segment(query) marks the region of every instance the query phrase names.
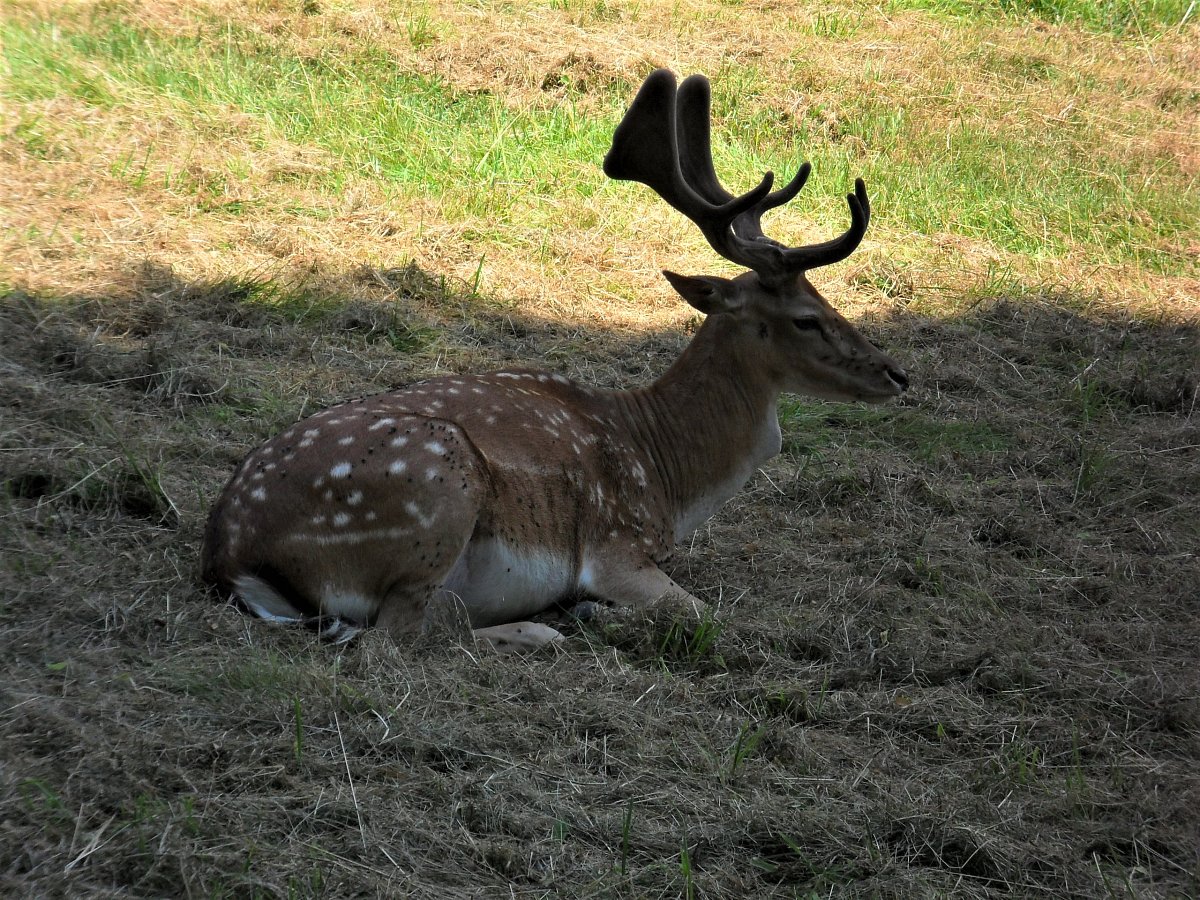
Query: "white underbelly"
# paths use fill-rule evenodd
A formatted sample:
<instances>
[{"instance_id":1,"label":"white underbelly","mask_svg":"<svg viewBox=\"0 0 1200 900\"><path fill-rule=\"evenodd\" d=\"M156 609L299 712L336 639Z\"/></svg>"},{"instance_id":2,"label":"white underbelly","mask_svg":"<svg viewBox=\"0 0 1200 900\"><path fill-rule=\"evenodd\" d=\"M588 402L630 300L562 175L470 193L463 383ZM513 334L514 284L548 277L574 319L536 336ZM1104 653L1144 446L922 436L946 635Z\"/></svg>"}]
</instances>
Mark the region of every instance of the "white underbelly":
<instances>
[{"instance_id":1,"label":"white underbelly","mask_svg":"<svg viewBox=\"0 0 1200 900\"><path fill-rule=\"evenodd\" d=\"M457 597L465 606L473 627L514 622L541 611L570 595L576 588L577 577L570 562L545 551L527 551L493 539L469 543L451 570L442 587Z\"/></svg>"}]
</instances>

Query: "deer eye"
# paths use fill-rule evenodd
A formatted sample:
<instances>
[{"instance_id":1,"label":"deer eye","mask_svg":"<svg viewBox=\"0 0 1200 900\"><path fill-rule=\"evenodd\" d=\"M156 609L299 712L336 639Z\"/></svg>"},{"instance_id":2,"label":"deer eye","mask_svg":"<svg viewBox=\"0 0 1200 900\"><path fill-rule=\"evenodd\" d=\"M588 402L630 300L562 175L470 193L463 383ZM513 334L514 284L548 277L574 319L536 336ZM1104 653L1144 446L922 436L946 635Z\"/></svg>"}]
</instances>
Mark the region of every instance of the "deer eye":
<instances>
[{"instance_id":1,"label":"deer eye","mask_svg":"<svg viewBox=\"0 0 1200 900\"><path fill-rule=\"evenodd\" d=\"M821 331L821 326L819 320L814 317L793 319L793 324L798 330L805 331Z\"/></svg>"}]
</instances>

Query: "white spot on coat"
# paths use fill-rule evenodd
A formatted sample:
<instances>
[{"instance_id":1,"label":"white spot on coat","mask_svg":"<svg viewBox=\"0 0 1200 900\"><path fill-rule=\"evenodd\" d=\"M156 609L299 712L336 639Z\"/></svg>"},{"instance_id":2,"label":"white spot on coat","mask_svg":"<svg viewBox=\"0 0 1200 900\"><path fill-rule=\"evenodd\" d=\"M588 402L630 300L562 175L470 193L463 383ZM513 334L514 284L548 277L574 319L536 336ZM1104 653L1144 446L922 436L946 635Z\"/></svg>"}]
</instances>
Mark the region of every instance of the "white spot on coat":
<instances>
[{"instance_id":1,"label":"white spot on coat","mask_svg":"<svg viewBox=\"0 0 1200 900\"><path fill-rule=\"evenodd\" d=\"M338 533L322 532L318 534L299 533L288 536L287 540L291 542L308 543L322 545L351 544L357 544L375 540L390 540L406 536L412 533L412 529L403 527L392 527L370 530Z\"/></svg>"},{"instance_id":2,"label":"white spot on coat","mask_svg":"<svg viewBox=\"0 0 1200 900\"><path fill-rule=\"evenodd\" d=\"M405 509L422 527L426 529L430 528L436 518L435 514L426 515L415 502L410 501L405 503Z\"/></svg>"},{"instance_id":3,"label":"white spot on coat","mask_svg":"<svg viewBox=\"0 0 1200 900\"><path fill-rule=\"evenodd\" d=\"M341 462L336 464L331 468L329 473L331 478L338 479L342 479L349 476L353 468L352 462Z\"/></svg>"}]
</instances>

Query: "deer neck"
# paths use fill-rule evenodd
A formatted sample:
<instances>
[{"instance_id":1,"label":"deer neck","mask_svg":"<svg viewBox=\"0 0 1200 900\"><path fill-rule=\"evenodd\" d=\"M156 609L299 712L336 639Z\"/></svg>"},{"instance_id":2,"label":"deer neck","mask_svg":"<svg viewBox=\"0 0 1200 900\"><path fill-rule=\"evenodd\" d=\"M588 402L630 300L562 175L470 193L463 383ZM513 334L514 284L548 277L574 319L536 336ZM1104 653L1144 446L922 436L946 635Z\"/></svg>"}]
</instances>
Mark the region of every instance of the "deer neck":
<instances>
[{"instance_id":1,"label":"deer neck","mask_svg":"<svg viewBox=\"0 0 1200 900\"><path fill-rule=\"evenodd\" d=\"M652 385L626 394L630 432L654 466L675 523L675 539L680 541L739 491L761 463L780 452L781 438L777 413L779 386L765 373L735 332L738 326L728 315L709 316L676 363Z\"/></svg>"}]
</instances>

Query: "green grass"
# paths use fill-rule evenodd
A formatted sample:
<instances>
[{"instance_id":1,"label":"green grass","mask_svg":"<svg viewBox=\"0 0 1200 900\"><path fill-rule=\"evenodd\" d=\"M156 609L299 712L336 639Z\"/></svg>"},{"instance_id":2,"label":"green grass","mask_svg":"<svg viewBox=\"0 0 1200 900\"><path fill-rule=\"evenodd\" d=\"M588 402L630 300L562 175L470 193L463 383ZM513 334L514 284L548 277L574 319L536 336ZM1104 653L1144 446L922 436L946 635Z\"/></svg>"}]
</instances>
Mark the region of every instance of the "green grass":
<instances>
[{"instance_id":1,"label":"green grass","mask_svg":"<svg viewBox=\"0 0 1200 900\"><path fill-rule=\"evenodd\" d=\"M1012 449L1016 440L1003 429L987 421L947 420L920 409L857 406L842 404L818 404L808 401L785 398L780 405L781 426L784 432L784 451L798 455L820 454L843 444L850 444L857 448L866 447L901 449L914 458L926 461L952 456L997 453Z\"/></svg>"},{"instance_id":2,"label":"green grass","mask_svg":"<svg viewBox=\"0 0 1200 900\"><path fill-rule=\"evenodd\" d=\"M984 19L1001 15L1017 19L1037 18L1054 24L1075 23L1094 31L1119 35L1177 27L1186 22L1195 21L1195 11L1190 0L891 0L886 6L891 10L927 10L949 15Z\"/></svg>"},{"instance_id":3,"label":"green grass","mask_svg":"<svg viewBox=\"0 0 1200 900\"><path fill-rule=\"evenodd\" d=\"M598 168L631 85L611 85L600 96L600 111L581 112L571 99L537 108L513 108L490 94L459 92L436 79L403 73L387 53L370 47L303 58L280 51L257 35L215 22L203 37L164 37L99 14L94 20L11 21L2 28L9 75L3 93L13 103L68 96L100 109L149 106L173 117L202 144L208 134L237 130L255 151L280 139L325 151L334 161L321 173L304 176L333 200L355 179L370 179L397 197L435 197L449 220L478 219L472 238L504 244L526 244L530 232L554 227L563 210L546 198L569 202L587 216L587 198L606 184ZM804 217L840 227L846 217L842 196L858 174L869 181L878 227L928 234L959 234L1037 260L1080 248L1094 263L1125 262L1163 272L1196 269L1183 245L1194 220L1195 193L1182 173L1165 168L1157 155L1110 147L1114 135L1142 133L1154 123L1079 116L1032 132L1012 131L1001 123L1006 106L1016 110L1023 99L993 99L985 109L965 105L956 83L935 84L934 96L905 99L903 82L881 74L869 63L841 75L836 109L813 105L794 117L784 116L761 94L770 84L753 65L729 62L713 74L717 168L738 188L767 168L790 173L802 158L812 158L817 172L805 194ZM207 196L203 208L232 216L244 215L253 201L227 194L245 179L249 163L233 154L221 172L198 180L176 161L155 160L150 148L115 160L111 168L133 187L148 183L156 161L163 186L174 192ZM54 152L56 129L69 144L71 124L22 117L9 137L37 156ZM1017 56L1000 62L1034 80L1055 76L1045 60ZM645 189L607 185L606 190L647 203L655 202ZM230 112L240 113L256 125L229 124ZM616 231L625 227L618 217L607 225Z\"/></svg>"},{"instance_id":4,"label":"green grass","mask_svg":"<svg viewBox=\"0 0 1200 900\"><path fill-rule=\"evenodd\" d=\"M257 36L225 28L226 45L195 38L166 38L115 22L9 25L2 31L10 74L5 90L9 99L19 102L67 95L104 110L143 102L178 113L198 135L206 129L221 130L230 110L248 115L261 124L252 144L262 146L276 137L322 148L338 160L318 181L328 193L338 192L352 176L378 179L410 194L451 193L461 213L505 221L515 208L524 208L529 193L541 194L572 178L579 159L600 159L607 144L607 123L574 115L570 108L525 113L509 111L490 96L455 94L435 80L398 73L390 57L368 49L346 57L327 55L312 60L289 56L261 43ZM24 123L14 137L32 147L46 142L33 123ZM226 184L201 185L220 196ZM195 190L196 184L177 184L181 191Z\"/></svg>"},{"instance_id":5,"label":"green grass","mask_svg":"<svg viewBox=\"0 0 1200 900\"><path fill-rule=\"evenodd\" d=\"M727 761L724 776L727 780L733 780L738 772L757 751L760 743L767 732L767 727L750 722L745 722L739 728L736 739L726 752Z\"/></svg>"}]
</instances>

